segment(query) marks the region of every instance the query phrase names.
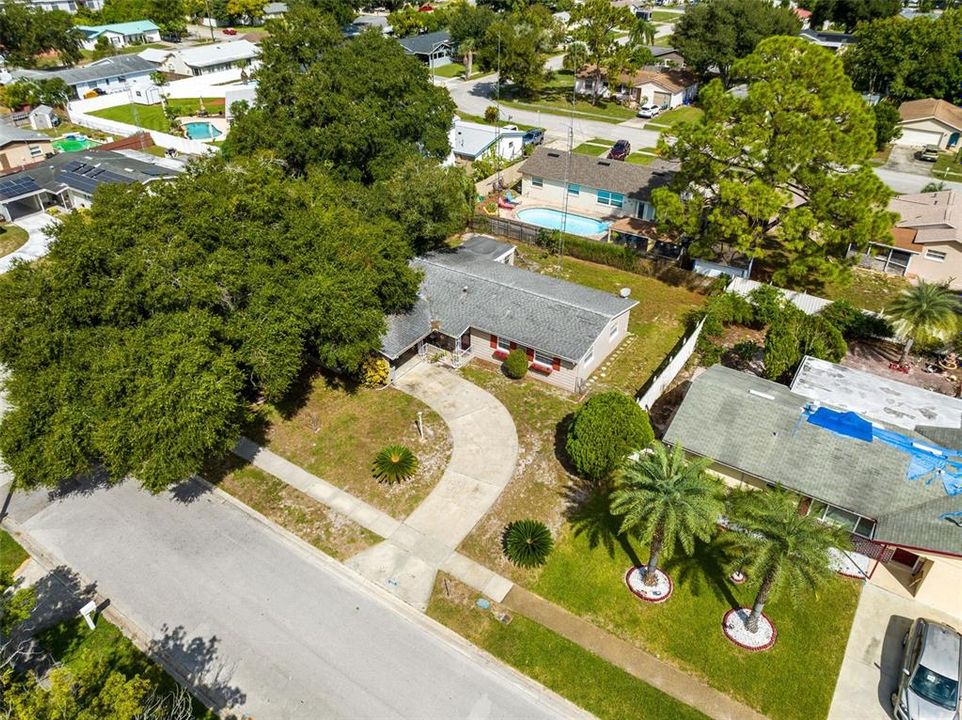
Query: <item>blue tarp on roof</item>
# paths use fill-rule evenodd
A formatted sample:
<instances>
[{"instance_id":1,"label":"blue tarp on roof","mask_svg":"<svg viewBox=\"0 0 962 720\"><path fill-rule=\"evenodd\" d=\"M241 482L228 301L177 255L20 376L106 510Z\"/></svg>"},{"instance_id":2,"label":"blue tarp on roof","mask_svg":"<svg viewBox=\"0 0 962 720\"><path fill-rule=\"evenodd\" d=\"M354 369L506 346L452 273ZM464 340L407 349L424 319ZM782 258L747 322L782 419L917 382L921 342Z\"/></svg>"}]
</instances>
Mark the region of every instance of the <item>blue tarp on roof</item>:
<instances>
[{"instance_id":1,"label":"blue tarp on roof","mask_svg":"<svg viewBox=\"0 0 962 720\"><path fill-rule=\"evenodd\" d=\"M840 412L826 408L820 408L809 415L808 422L835 432L841 435L869 442L873 440L873 428L871 423L853 412Z\"/></svg>"},{"instance_id":2,"label":"blue tarp on roof","mask_svg":"<svg viewBox=\"0 0 962 720\"><path fill-rule=\"evenodd\" d=\"M945 448L930 442L922 441L895 431L873 426L870 422L852 412L841 412L825 408L820 408L814 411L805 410L809 423L826 429L837 434L870 443L877 440L908 455L911 461L906 473L909 480L924 479L927 484L937 478L941 480L946 493L953 496L962 493L962 450Z\"/></svg>"}]
</instances>

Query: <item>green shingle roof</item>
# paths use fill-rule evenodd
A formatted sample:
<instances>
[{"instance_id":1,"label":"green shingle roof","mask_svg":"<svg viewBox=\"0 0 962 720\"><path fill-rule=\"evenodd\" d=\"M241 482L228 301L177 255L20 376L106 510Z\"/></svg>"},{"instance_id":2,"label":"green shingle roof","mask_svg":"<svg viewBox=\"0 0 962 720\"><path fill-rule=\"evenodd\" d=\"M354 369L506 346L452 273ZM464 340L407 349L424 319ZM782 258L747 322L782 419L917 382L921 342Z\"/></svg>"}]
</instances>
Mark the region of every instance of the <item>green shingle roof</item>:
<instances>
[{"instance_id":1,"label":"green shingle roof","mask_svg":"<svg viewBox=\"0 0 962 720\"><path fill-rule=\"evenodd\" d=\"M962 554L962 528L939 516L948 512L962 511L962 496L948 496L940 482L908 481L906 475L910 460L908 455L878 441L867 442L846 437L808 423L802 412L809 400L776 383L717 365L696 377L665 435L665 440L742 472L876 520L876 541L935 551ZM899 430L907 435L919 437L907 430Z\"/></svg>"}]
</instances>

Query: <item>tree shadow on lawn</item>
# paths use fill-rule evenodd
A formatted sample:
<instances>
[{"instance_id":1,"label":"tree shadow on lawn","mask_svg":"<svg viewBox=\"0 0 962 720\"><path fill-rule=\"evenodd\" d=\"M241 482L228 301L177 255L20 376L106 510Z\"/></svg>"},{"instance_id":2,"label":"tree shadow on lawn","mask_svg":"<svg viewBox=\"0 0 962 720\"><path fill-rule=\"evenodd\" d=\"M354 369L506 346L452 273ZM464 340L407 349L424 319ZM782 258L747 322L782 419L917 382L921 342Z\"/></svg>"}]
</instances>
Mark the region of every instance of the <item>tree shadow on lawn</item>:
<instances>
[{"instance_id":1,"label":"tree shadow on lawn","mask_svg":"<svg viewBox=\"0 0 962 720\"><path fill-rule=\"evenodd\" d=\"M734 595L729 579L731 559L723 533L706 543L696 540L693 553L688 555L679 547L671 558L662 562L662 569L671 576L677 585L684 584L694 596L699 596L707 590L720 600L724 601L734 610L743 605Z\"/></svg>"},{"instance_id":2,"label":"tree shadow on lawn","mask_svg":"<svg viewBox=\"0 0 962 720\"><path fill-rule=\"evenodd\" d=\"M589 548L593 550L600 546L604 548L610 558L614 558L616 543L635 568L643 564L625 534L619 533L620 519L612 514L610 508L611 482L594 484L583 481L577 481L568 485L564 490L566 503L565 516L572 527L575 537L586 536Z\"/></svg>"},{"instance_id":3,"label":"tree shadow on lawn","mask_svg":"<svg viewBox=\"0 0 962 720\"><path fill-rule=\"evenodd\" d=\"M574 418L574 411L566 415L560 420L556 426L554 436L554 445L553 450L555 458L569 476L577 482L587 482L579 479L577 471L572 464L565 448L565 444L568 433Z\"/></svg>"}]
</instances>

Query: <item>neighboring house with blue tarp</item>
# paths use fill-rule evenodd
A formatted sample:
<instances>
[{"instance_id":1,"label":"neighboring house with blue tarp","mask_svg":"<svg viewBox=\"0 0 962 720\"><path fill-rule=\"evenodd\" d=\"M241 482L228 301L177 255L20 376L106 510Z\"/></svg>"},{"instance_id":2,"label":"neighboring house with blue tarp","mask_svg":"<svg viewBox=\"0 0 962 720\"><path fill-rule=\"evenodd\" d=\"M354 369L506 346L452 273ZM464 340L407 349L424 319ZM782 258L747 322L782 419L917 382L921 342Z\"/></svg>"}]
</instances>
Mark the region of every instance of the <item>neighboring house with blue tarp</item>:
<instances>
[{"instance_id":1,"label":"neighboring house with blue tarp","mask_svg":"<svg viewBox=\"0 0 962 720\"><path fill-rule=\"evenodd\" d=\"M713 458L712 470L732 485L762 488L779 485L799 495L799 511L845 528L852 534L856 563L872 582L959 614L959 590L962 586L962 493L962 466L955 465L952 448L962 447L962 430L942 427L935 438L925 434L929 429L920 425L916 431L879 421L830 403L828 391L817 400L756 376L716 365L695 378L663 438L670 444L680 444L692 455Z\"/></svg>"}]
</instances>

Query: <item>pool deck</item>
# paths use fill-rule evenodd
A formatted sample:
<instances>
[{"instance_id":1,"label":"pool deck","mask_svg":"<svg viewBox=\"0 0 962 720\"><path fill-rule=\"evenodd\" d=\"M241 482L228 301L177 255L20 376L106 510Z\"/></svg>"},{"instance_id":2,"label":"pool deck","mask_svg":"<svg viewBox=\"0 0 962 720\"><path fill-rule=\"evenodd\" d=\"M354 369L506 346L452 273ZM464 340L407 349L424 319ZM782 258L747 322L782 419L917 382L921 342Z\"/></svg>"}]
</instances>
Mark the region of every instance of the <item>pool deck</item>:
<instances>
[{"instance_id":1,"label":"pool deck","mask_svg":"<svg viewBox=\"0 0 962 720\"><path fill-rule=\"evenodd\" d=\"M183 126L189 123L208 123L214 126L221 134L213 138L196 138L197 142L214 143L224 140L229 130L229 126L225 118L214 116L203 117L197 116L183 116L178 118Z\"/></svg>"},{"instance_id":2,"label":"pool deck","mask_svg":"<svg viewBox=\"0 0 962 720\"><path fill-rule=\"evenodd\" d=\"M537 209L545 209L563 212L564 208L560 205L555 203L540 201L536 203L530 203L526 198L522 198L522 203L511 209L498 208L498 217L506 218L532 225L537 224L528 222L516 215L518 211ZM568 210L568 215L575 215L609 223L610 224L625 216L611 214L603 215L596 215L581 211ZM609 232L590 235L582 235L575 233L570 234L589 239L604 242L609 242Z\"/></svg>"}]
</instances>

